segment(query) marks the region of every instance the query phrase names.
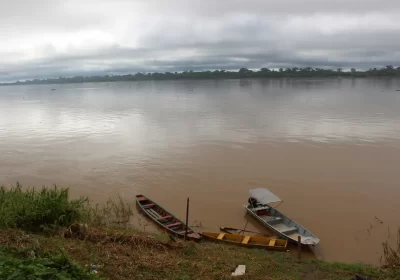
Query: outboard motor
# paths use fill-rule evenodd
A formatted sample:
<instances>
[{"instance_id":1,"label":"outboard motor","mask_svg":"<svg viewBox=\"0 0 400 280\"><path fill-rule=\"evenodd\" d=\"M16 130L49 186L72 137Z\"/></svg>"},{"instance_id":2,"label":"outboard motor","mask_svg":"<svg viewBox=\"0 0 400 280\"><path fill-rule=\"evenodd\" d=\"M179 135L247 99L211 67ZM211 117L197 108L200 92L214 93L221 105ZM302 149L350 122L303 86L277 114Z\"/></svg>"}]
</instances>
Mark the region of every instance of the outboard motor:
<instances>
[{"instance_id":1,"label":"outboard motor","mask_svg":"<svg viewBox=\"0 0 400 280\"><path fill-rule=\"evenodd\" d=\"M256 201L258 200L252 197L251 196L248 200L248 202L251 208L256 208L259 203L260 202Z\"/></svg>"}]
</instances>

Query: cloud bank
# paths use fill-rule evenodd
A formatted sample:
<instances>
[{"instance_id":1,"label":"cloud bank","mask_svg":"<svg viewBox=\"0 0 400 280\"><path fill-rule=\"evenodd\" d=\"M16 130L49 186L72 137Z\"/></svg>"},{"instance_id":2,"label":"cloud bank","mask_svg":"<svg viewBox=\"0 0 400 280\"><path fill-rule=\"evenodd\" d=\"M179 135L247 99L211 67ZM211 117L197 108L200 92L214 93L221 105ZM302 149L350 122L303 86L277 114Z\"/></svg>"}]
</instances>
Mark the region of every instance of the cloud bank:
<instances>
[{"instance_id":1,"label":"cloud bank","mask_svg":"<svg viewBox=\"0 0 400 280\"><path fill-rule=\"evenodd\" d=\"M323 0L282 0L278 1L256 0L239 1L177 0L136 0L92 1L62 0L8 1L0 0L0 81L14 81L18 79L27 79L62 76L119 74L136 72L173 71L189 70L255 68L304 67L308 66L324 68L353 67L362 69L387 65L400 65L400 1L350 0L327 1Z\"/></svg>"}]
</instances>

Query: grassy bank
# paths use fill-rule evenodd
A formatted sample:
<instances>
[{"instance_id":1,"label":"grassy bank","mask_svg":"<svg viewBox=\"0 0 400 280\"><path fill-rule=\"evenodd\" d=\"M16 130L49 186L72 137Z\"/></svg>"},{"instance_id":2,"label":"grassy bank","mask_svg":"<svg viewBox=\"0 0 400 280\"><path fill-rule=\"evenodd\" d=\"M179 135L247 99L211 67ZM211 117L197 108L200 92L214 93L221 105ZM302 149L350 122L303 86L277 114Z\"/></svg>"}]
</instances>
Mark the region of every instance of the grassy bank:
<instances>
[{"instance_id":1,"label":"grassy bank","mask_svg":"<svg viewBox=\"0 0 400 280\"><path fill-rule=\"evenodd\" d=\"M105 206L92 207L86 199L68 200L68 190L55 188L36 191L32 190L24 191L21 187L11 188L0 188L0 279L229 279L231 273L238 264L245 264L247 268L246 273L241 279L351 279L356 274L376 279L400 279L400 271L394 268L386 269L358 264L331 263L313 260L305 260L299 261L291 255L285 253L243 248L206 242L195 243L173 242L165 235L150 235L122 227L133 213L129 206L121 201L115 203L110 201ZM97 265L97 274L90 270ZM87 223L88 227L81 225Z\"/></svg>"}]
</instances>

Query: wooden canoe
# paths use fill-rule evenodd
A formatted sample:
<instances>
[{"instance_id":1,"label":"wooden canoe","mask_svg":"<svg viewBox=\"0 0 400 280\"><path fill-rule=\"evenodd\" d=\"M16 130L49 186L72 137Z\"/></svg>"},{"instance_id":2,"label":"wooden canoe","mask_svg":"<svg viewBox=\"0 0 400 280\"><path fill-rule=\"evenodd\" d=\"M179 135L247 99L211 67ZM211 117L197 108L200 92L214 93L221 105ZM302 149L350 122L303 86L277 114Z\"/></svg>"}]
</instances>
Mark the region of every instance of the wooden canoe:
<instances>
[{"instance_id":1,"label":"wooden canoe","mask_svg":"<svg viewBox=\"0 0 400 280\"><path fill-rule=\"evenodd\" d=\"M253 236L233 234L222 233L212 232L203 232L201 235L205 238L210 240L219 241L246 247L261 248L271 250L287 250L287 240L270 238L266 237L258 236Z\"/></svg>"},{"instance_id":2,"label":"wooden canoe","mask_svg":"<svg viewBox=\"0 0 400 280\"><path fill-rule=\"evenodd\" d=\"M171 234L179 237L184 238L185 233L186 229L185 223L180 220L172 214L153 201L146 197L142 195L136 195L136 200L137 204L144 214L145 214L159 226L161 227ZM201 236L193 229L190 227L188 227L187 238L191 240L200 240Z\"/></svg>"}]
</instances>

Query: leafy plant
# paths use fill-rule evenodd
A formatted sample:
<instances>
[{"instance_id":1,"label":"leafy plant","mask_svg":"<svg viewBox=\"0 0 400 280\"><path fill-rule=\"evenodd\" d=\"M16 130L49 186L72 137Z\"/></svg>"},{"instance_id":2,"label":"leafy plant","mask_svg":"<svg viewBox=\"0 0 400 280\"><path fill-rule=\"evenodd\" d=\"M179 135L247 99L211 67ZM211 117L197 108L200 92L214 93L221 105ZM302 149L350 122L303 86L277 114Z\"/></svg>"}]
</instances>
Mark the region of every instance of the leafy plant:
<instances>
[{"instance_id":1,"label":"leafy plant","mask_svg":"<svg viewBox=\"0 0 400 280\"><path fill-rule=\"evenodd\" d=\"M100 279L97 275L89 273L67 257L63 251L59 255L36 258L35 257L27 258L21 258L8 254L1 250L0 251L0 279L41 279L45 280L49 279L56 280L70 280L74 279L85 280L93 280Z\"/></svg>"},{"instance_id":2,"label":"leafy plant","mask_svg":"<svg viewBox=\"0 0 400 280\"><path fill-rule=\"evenodd\" d=\"M3 186L0 189L0 227L5 227L20 228L33 231L44 231L58 228L59 227L68 226L75 222L82 220L84 217L87 199L85 198L70 200L67 188L57 188L57 185L52 188L43 188L39 190L34 188L24 189L18 182L15 187L7 188Z\"/></svg>"}]
</instances>

